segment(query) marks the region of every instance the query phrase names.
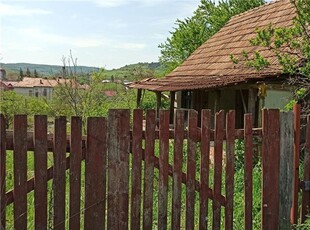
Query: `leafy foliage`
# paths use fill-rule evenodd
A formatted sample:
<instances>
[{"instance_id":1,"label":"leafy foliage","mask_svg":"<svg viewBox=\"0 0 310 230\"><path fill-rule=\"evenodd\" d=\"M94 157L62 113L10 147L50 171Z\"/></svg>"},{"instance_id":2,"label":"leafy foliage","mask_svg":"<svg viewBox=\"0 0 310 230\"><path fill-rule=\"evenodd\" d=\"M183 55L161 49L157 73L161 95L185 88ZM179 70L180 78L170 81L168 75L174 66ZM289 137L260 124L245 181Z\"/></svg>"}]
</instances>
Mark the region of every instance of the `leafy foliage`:
<instances>
[{"instance_id":1,"label":"leafy foliage","mask_svg":"<svg viewBox=\"0 0 310 230\"><path fill-rule=\"evenodd\" d=\"M176 21L174 31L170 32L171 36L165 42L160 44L159 47L161 50L160 62L164 64L167 68L168 73L179 65L201 45L208 39L222 28L232 16L246 11L263 4L265 0L231 0L221 1L217 4L211 0L201 0L201 2L193 16L185 19Z\"/></svg>"},{"instance_id":2,"label":"leafy foliage","mask_svg":"<svg viewBox=\"0 0 310 230\"><path fill-rule=\"evenodd\" d=\"M44 98L25 97L13 91L0 91L0 110L6 119L7 123L7 127L10 127L12 124L14 115L20 114L33 115L49 115L51 111L49 106L47 102Z\"/></svg>"}]
</instances>

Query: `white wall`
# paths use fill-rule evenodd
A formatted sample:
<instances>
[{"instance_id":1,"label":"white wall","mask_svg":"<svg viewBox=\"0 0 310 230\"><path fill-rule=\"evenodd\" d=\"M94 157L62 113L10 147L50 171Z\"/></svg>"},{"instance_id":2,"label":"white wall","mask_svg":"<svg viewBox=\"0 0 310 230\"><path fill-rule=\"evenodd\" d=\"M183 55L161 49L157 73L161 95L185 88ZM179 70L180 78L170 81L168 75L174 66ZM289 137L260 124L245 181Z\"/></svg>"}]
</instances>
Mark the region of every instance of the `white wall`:
<instances>
[{"instance_id":1,"label":"white wall","mask_svg":"<svg viewBox=\"0 0 310 230\"><path fill-rule=\"evenodd\" d=\"M267 94L265 98L265 108L273 108L284 109L285 107L288 103L293 97L293 93L289 91L281 90L267 89Z\"/></svg>"}]
</instances>

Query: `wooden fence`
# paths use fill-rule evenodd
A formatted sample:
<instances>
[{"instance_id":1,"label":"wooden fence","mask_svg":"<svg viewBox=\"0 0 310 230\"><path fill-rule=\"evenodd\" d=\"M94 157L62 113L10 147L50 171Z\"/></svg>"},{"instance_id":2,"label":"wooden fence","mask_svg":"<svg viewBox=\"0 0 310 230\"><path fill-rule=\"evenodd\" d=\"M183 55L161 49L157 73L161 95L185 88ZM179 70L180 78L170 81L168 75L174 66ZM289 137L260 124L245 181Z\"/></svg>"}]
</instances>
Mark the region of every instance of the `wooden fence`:
<instances>
[{"instance_id":1,"label":"wooden fence","mask_svg":"<svg viewBox=\"0 0 310 230\"><path fill-rule=\"evenodd\" d=\"M14 116L14 132L6 131L5 119L1 114L0 121L1 140L0 173L1 200L0 204L2 229L6 228L8 215L14 215L14 229L27 229L28 212L30 204L34 209L34 229L46 229L52 216L52 229L142 229L168 229L193 228L234 229L234 194L235 156L234 151L236 139L244 139L244 229L253 229L253 141L255 137L262 140L261 146L262 156L262 178L261 225L262 229L290 229L290 210L292 197L294 132L293 121L293 113L281 113L277 110L264 110L262 128L253 128L252 114L246 114L244 118L244 129L235 129L235 112L231 111L225 115L223 110L216 114L214 129L211 129L211 114L209 110L203 110L201 114L201 124L198 125L198 116L196 111L189 111L187 126L185 128L184 111L176 111L173 130L169 124L169 111L159 111L159 127L156 127L155 110L148 110L143 124L143 110L134 110L132 120L129 110L110 110L107 118L87 118L87 136L82 136L82 123L80 117L72 117L70 121L70 135L67 135L67 121L65 117L55 119L53 136L47 133L47 116L34 116L34 132L27 132L27 117L23 115ZM13 150L14 162L14 184L11 190L6 188L7 180L6 159L8 150ZM27 178L27 151L34 151L34 178ZM48 182L52 180L52 198L49 205L48 192ZM27 202L27 196L34 190L34 204ZM214 149L214 164L210 164L210 148ZM48 153L53 155L53 165L48 167ZM304 208L309 207L309 191L303 194L307 203ZM307 148L309 159L309 119L308 117Z\"/></svg>"}]
</instances>

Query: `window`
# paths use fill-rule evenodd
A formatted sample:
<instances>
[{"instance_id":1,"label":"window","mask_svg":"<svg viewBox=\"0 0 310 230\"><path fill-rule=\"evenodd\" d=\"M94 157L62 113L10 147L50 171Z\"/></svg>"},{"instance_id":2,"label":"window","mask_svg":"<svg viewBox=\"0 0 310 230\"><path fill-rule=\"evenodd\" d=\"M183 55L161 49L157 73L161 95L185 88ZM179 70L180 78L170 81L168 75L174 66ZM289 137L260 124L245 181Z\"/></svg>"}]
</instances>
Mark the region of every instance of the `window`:
<instances>
[{"instance_id":1,"label":"window","mask_svg":"<svg viewBox=\"0 0 310 230\"><path fill-rule=\"evenodd\" d=\"M47 95L47 89L44 89L43 92L43 96L46 97Z\"/></svg>"},{"instance_id":2,"label":"window","mask_svg":"<svg viewBox=\"0 0 310 230\"><path fill-rule=\"evenodd\" d=\"M29 96L33 96L32 90L29 90Z\"/></svg>"}]
</instances>

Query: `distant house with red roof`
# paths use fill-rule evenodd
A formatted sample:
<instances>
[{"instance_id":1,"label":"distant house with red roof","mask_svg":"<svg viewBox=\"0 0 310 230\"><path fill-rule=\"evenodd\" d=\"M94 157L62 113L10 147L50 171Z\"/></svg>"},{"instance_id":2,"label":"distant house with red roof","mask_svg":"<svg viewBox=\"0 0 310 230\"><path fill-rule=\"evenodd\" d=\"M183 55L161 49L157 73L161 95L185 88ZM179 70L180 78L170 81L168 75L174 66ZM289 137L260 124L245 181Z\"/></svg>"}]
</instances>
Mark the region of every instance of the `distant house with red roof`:
<instances>
[{"instance_id":1,"label":"distant house with red roof","mask_svg":"<svg viewBox=\"0 0 310 230\"><path fill-rule=\"evenodd\" d=\"M47 99L51 99L52 97L53 91L55 87L62 85L67 85L70 87L77 88L85 90L89 86L85 85L82 85L77 82L74 80L70 79L66 79L60 78L54 79L36 78L24 77L22 81L15 82L12 86L14 89L14 91L25 96L44 97Z\"/></svg>"},{"instance_id":2,"label":"distant house with red roof","mask_svg":"<svg viewBox=\"0 0 310 230\"><path fill-rule=\"evenodd\" d=\"M14 87L13 86L10 82L0 80L0 91L4 91L13 90Z\"/></svg>"}]
</instances>

